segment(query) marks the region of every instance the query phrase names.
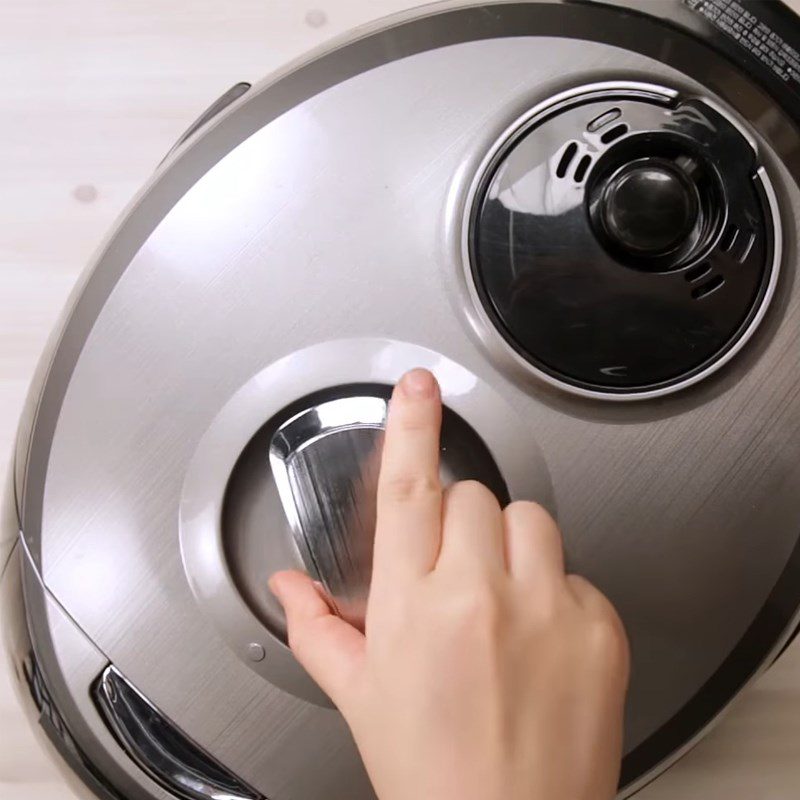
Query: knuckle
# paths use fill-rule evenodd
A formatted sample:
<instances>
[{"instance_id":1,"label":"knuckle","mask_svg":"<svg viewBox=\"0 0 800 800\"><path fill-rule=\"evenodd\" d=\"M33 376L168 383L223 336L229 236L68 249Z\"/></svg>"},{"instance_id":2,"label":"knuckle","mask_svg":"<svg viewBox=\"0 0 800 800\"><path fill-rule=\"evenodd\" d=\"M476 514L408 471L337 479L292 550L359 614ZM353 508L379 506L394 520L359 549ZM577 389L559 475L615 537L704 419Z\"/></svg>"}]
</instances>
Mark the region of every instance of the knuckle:
<instances>
[{"instance_id":1,"label":"knuckle","mask_svg":"<svg viewBox=\"0 0 800 800\"><path fill-rule=\"evenodd\" d=\"M523 521L529 525L537 528L546 526L555 528L556 524L553 518L545 508L536 502L519 500L511 503L506 507L505 512L507 518Z\"/></svg>"},{"instance_id":2,"label":"knuckle","mask_svg":"<svg viewBox=\"0 0 800 800\"><path fill-rule=\"evenodd\" d=\"M527 605L530 622L536 629L547 630L559 627L564 613L564 603L556 591L538 592L534 601Z\"/></svg>"},{"instance_id":3,"label":"knuckle","mask_svg":"<svg viewBox=\"0 0 800 800\"><path fill-rule=\"evenodd\" d=\"M287 632L287 639L289 647L293 653L297 654L303 651L306 640L302 629L296 625L289 624Z\"/></svg>"},{"instance_id":4,"label":"knuckle","mask_svg":"<svg viewBox=\"0 0 800 800\"><path fill-rule=\"evenodd\" d=\"M568 579L586 612L588 629L587 645L595 657L615 666L627 668L630 658L629 643L624 626L615 608L605 595L586 579L578 575L569 575Z\"/></svg>"},{"instance_id":5,"label":"knuckle","mask_svg":"<svg viewBox=\"0 0 800 800\"><path fill-rule=\"evenodd\" d=\"M629 661L629 649L627 637L621 622L612 608L602 613L596 614L589 624L588 643L594 659L606 664L616 670L623 666L627 669Z\"/></svg>"},{"instance_id":6,"label":"knuckle","mask_svg":"<svg viewBox=\"0 0 800 800\"><path fill-rule=\"evenodd\" d=\"M426 432L431 429L433 422L432 417L427 406L406 405L396 419L396 425L398 429L405 433Z\"/></svg>"},{"instance_id":7,"label":"knuckle","mask_svg":"<svg viewBox=\"0 0 800 800\"><path fill-rule=\"evenodd\" d=\"M539 624L549 627L557 625L562 612L561 604L558 602L554 593L546 593L538 598L534 610L535 617Z\"/></svg>"},{"instance_id":8,"label":"knuckle","mask_svg":"<svg viewBox=\"0 0 800 800\"><path fill-rule=\"evenodd\" d=\"M598 588L582 575L576 574L568 574L567 581L578 603L586 609L591 616L605 616L607 613L616 614L614 608Z\"/></svg>"},{"instance_id":9,"label":"knuckle","mask_svg":"<svg viewBox=\"0 0 800 800\"><path fill-rule=\"evenodd\" d=\"M438 476L427 474L403 474L386 476L382 482L379 492L383 499L398 503L410 503L437 497L441 491Z\"/></svg>"},{"instance_id":10,"label":"knuckle","mask_svg":"<svg viewBox=\"0 0 800 800\"><path fill-rule=\"evenodd\" d=\"M466 621L484 630L488 630L493 632L498 630L504 617L502 600L498 591L488 584L479 584L474 586L464 595L461 612Z\"/></svg>"},{"instance_id":11,"label":"knuckle","mask_svg":"<svg viewBox=\"0 0 800 800\"><path fill-rule=\"evenodd\" d=\"M586 596L592 589L591 584L584 578L580 575L571 573L566 576L567 583L577 596L581 598Z\"/></svg>"},{"instance_id":12,"label":"knuckle","mask_svg":"<svg viewBox=\"0 0 800 800\"><path fill-rule=\"evenodd\" d=\"M484 503L499 505L497 499L490 489L480 482L472 479L457 482L448 488L448 493L449 499L453 500Z\"/></svg>"}]
</instances>

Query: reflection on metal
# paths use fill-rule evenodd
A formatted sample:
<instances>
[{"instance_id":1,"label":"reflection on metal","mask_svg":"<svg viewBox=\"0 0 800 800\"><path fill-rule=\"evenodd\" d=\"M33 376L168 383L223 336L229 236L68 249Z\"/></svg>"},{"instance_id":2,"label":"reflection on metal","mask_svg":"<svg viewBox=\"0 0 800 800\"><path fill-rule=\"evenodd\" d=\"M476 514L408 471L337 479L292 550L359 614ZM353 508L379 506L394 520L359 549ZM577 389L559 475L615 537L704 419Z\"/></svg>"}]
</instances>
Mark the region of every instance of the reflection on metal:
<instances>
[{"instance_id":1,"label":"reflection on metal","mask_svg":"<svg viewBox=\"0 0 800 800\"><path fill-rule=\"evenodd\" d=\"M329 601L338 614L356 627L363 628L371 576L378 478L389 387L384 387L387 396L350 396L319 403L292 417L278 427L270 443L270 464L275 482L299 554L308 572L323 584ZM440 449L440 477L443 487L460 480L477 480L489 487L504 506L510 500L506 482L486 444L471 425L446 406L443 410Z\"/></svg>"},{"instance_id":2,"label":"reflection on metal","mask_svg":"<svg viewBox=\"0 0 800 800\"><path fill-rule=\"evenodd\" d=\"M239 82L229 89L201 114L178 139L162 160L161 164L168 160L177 150L215 117L235 101L244 95L251 88L251 84L247 82Z\"/></svg>"},{"instance_id":3,"label":"reflection on metal","mask_svg":"<svg viewBox=\"0 0 800 800\"><path fill-rule=\"evenodd\" d=\"M294 416L282 425L273 437L270 449L270 463L285 513L290 523L295 542L307 568L325 586L331 602L341 616L356 626L363 625L371 568L375 510L375 492L387 405L384 399L377 397L349 397L323 403Z\"/></svg>"},{"instance_id":4,"label":"reflection on metal","mask_svg":"<svg viewBox=\"0 0 800 800\"><path fill-rule=\"evenodd\" d=\"M109 727L131 758L154 779L168 790L184 800L263 800L262 795L247 786L187 738L120 674L113 666L108 666L93 688L94 698Z\"/></svg>"},{"instance_id":5,"label":"reflection on metal","mask_svg":"<svg viewBox=\"0 0 800 800\"><path fill-rule=\"evenodd\" d=\"M48 722L51 729L70 751L77 756L80 752L64 723L60 713L53 702L45 685L44 680L33 652L31 652L22 664L22 669L25 681L30 691L32 699L41 716L40 720L45 726Z\"/></svg>"},{"instance_id":6,"label":"reflection on metal","mask_svg":"<svg viewBox=\"0 0 800 800\"><path fill-rule=\"evenodd\" d=\"M95 767L77 744L70 732L46 685L46 680L32 649L20 665L24 680L30 692L30 698L39 712L38 723L49 740L54 746L68 765L101 800L123 800L122 796L108 784L107 780L97 772Z\"/></svg>"}]
</instances>

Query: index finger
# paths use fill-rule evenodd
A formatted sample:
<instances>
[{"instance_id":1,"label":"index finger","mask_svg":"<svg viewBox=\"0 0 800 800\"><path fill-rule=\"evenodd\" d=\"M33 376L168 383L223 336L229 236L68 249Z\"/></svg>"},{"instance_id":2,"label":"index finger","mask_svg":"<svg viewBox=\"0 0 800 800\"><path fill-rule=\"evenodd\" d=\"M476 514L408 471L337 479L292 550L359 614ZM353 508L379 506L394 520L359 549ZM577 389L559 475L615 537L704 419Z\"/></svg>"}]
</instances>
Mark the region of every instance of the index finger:
<instances>
[{"instance_id":1,"label":"index finger","mask_svg":"<svg viewBox=\"0 0 800 800\"><path fill-rule=\"evenodd\" d=\"M441 541L442 492L439 475L439 452L442 408L439 387L433 375L426 370L417 369L406 373L395 388L390 405L385 434L377 496L377 517L373 563L373 585L378 581L425 574L434 567Z\"/></svg>"}]
</instances>

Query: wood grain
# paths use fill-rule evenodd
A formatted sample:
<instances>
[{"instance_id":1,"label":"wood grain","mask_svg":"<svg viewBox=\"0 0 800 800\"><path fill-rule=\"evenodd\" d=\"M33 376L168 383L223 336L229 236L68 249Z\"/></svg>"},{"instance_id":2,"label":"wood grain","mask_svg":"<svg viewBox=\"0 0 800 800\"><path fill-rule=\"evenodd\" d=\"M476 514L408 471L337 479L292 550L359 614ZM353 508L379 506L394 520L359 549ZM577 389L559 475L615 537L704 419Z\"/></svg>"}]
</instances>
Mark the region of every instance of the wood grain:
<instances>
[{"instance_id":1,"label":"wood grain","mask_svg":"<svg viewBox=\"0 0 800 800\"><path fill-rule=\"evenodd\" d=\"M0 0L0 300L0 487L10 453L17 419L40 350L73 284L110 226L181 132L210 102L239 80L254 81L321 42L369 19L416 4L405 0L321 0L307 5L289 0L175 0L169 3L141 0ZM735 798L778 800L800 797L800 642L737 703L725 721L678 765L640 794L646 800L709 800ZM7 800L69 800L74 797L36 743L19 710L4 665L0 673L0 798Z\"/></svg>"}]
</instances>

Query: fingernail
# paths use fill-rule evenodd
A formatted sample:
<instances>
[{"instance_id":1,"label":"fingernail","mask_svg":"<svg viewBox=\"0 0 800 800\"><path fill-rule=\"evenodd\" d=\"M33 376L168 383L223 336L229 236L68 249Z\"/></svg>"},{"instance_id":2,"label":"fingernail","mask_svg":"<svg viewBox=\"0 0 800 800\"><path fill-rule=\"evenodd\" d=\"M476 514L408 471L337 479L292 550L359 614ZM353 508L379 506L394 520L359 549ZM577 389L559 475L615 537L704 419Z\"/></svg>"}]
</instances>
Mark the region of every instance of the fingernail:
<instances>
[{"instance_id":1,"label":"fingernail","mask_svg":"<svg viewBox=\"0 0 800 800\"><path fill-rule=\"evenodd\" d=\"M435 391L436 383L434 377L428 370L422 369L415 369L406 373L402 378L400 382L400 388L407 397L418 398L427 398L432 397Z\"/></svg>"}]
</instances>

